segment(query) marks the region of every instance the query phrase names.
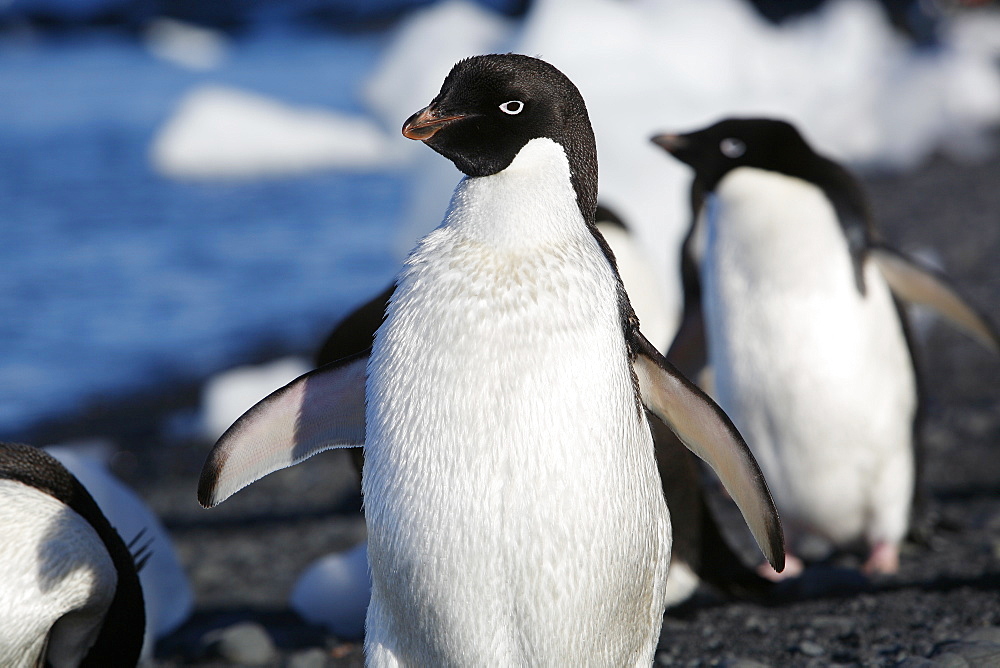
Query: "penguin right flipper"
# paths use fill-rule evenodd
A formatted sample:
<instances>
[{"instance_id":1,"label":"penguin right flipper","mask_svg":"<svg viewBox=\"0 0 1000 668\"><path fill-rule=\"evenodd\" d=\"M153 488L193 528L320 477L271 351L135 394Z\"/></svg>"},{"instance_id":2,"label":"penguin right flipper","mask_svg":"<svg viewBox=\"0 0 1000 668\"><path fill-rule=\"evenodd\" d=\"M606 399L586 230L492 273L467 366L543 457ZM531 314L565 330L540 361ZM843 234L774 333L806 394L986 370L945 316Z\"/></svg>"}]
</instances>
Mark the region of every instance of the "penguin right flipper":
<instances>
[{"instance_id":1,"label":"penguin right flipper","mask_svg":"<svg viewBox=\"0 0 1000 668\"><path fill-rule=\"evenodd\" d=\"M995 353L1000 353L1000 337L985 317L976 311L955 289L944 275L930 268L922 266L912 259L884 245L875 245L868 248L867 255L873 259L895 295L906 302L929 306Z\"/></svg>"},{"instance_id":2,"label":"penguin right flipper","mask_svg":"<svg viewBox=\"0 0 1000 668\"><path fill-rule=\"evenodd\" d=\"M633 330L629 342L634 355L633 363L643 404L652 413L666 424L688 448L712 467L736 503L766 559L779 573L784 567L784 544L782 528L771 496L759 467L746 443L724 411L709 397L675 369L638 330Z\"/></svg>"},{"instance_id":3,"label":"penguin right flipper","mask_svg":"<svg viewBox=\"0 0 1000 668\"><path fill-rule=\"evenodd\" d=\"M303 375L263 399L245 413L226 431L213 448L203 468L198 487L198 500L205 507L213 507L244 487L270 473L296 464L320 452L334 448L363 446L365 438L365 394L366 370L370 350L324 366Z\"/></svg>"}]
</instances>

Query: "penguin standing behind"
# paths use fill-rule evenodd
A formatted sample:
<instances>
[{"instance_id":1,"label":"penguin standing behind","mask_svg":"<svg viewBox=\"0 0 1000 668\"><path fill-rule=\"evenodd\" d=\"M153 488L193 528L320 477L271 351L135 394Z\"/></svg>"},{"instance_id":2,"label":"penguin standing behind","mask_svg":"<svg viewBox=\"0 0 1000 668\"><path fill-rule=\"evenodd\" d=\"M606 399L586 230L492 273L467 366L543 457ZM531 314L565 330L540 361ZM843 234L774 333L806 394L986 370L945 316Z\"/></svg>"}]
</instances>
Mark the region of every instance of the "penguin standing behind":
<instances>
[{"instance_id":1,"label":"penguin standing behind","mask_svg":"<svg viewBox=\"0 0 1000 668\"><path fill-rule=\"evenodd\" d=\"M985 321L961 300L941 277L880 243L859 184L843 167L815 153L791 124L771 119L727 119L695 133L657 136L652 140L695 170L691 196L694 214L683 263L686 282L698 281L715 396L746 437L767 477L792 542L795 534L814 533L843 548L861 543L867 547L866 573L892 573L898 569L899 545L908 530L915 475L913 426L918 412L918 385L904 317L893 295L936 308L996 351L997 338ZM801 570L801 562L789 558L789 575ZM684 323L691 324L690 312L699 305L689 301Z\"/></svg>"},{"instance_id":2,"label":"penguin standing behind","mask_svg":"<svg viewBox=\"0 0 1000 668\"><path fill-rule=\"evenodd\" d=\"M139 659L145 627L145 614L138 572L145 560L145 547L134 556L84 487L55 459L43 451L27 445L0 443L0 612L0 665L16 667L135 666Z\"/></svg>"},{"instance_id":3,"label":"penguin standing behind","mask_svg":"<svg viewBox=\"0 0 1000 668\"><path fill-rule=\"evenodd\" d=\"M670 366L641 333L607 247L594 225L597 190L596 147L583 99L573 84L550 64L524 55L474 56L455 65L432 103L405 122L403 135L426 143L465 172L442 224L420 241L405 263L369 357L351 358L304 376L266 398L234 424L208 457L199 487L199 499L209 507L263 474L333 446L365 443L363 487L372 581L364 642L369 666L568 665L650 665L661 627L670 543L670 521L657 473L646 409L662 419L721 475L768 559L781 570L783 553L781 529L762 475L741 437L721 410Z\"/></svg>"}]
</instances>

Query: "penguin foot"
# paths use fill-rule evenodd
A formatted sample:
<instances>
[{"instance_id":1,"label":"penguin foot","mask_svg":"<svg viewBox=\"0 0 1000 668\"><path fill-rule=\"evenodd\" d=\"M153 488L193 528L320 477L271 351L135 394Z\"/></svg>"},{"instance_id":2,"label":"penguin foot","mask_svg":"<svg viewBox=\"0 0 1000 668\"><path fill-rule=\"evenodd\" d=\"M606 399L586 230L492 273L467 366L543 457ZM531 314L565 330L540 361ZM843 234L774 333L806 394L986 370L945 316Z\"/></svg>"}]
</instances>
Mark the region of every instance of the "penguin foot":
<instances>
[{"instance_id":1,"label":"penguin foot","mask_svg":"<svg viewBox=\"0 0 1000 668\"><path fill-rule=\"evenodd\" d=\"M779 573L767 562L761 564L756 568L756 572L762 577L772 582L778 582L800 576L804 569L804 564L801 559L789 552L785 553L785 568Z\"/></svg>"},{"instance_id":2,"label":"penguin foot","mask_svg":"<svg viewBox=\"0 0 1000 668\"><path fill-rule=\"evenodd\" d=\"M879 574L888 575L897 573L899 568L899 548L897 544L885 542L878 542L872 549L867 560L862 567L862 571L867 575L874 575Z\"/></svg>"}]
</instances>

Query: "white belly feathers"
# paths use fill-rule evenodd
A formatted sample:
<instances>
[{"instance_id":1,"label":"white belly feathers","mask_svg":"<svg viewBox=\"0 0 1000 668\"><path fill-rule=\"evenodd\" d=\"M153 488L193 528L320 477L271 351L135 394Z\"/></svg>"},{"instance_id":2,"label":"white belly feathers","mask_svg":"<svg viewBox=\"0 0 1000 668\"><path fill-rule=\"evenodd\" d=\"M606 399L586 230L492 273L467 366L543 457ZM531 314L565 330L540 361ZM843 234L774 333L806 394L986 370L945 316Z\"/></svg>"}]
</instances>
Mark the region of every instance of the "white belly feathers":
<instances>
[{"instance_id":1,"label":"white belly feathers","mask_svg":"<svg viewBox=\"0 0 1000 668\"><path fill-rule=\"evenodd\" d=\"M873 264L865 266L866 297L857 292L847 244L832 207L818 188L796 178L744 167L725 176L707 208L709 236L703 269L711 356L716 370L717 398L746 437L763 469L783 519L817 532L839 544L859 539L899 539L905 529L913 477L911 434L916 398L914 373L899 319L886 282Z\"/></svg>"},{"instance_id":2,"label":"white belly feathers","mask_svg":"<svg viewBox=\"0 0 1000 668\"><path fill-rule=\"evenodd\" d=\"M508 169L491 177L466 180L459 186L444 224L421 241L406 263L369 363L365 490L372 570L385 570L389 554L397 568L375 579L387 585L372 595L375 612L405 646L405 625L426 618L445 634L428 654L412 658L431 663L519 662L518 649L544 661L539 648L573 637L607 637L607 648L551 647L551 656L571 661L581 651L621 657L621 648L643 644L621 636L613 622L648 614L659 618L663 600L649 583L662 581L669 553L669 529L645 418L637 401L621 327L614 273L580 216L561 146L540 138L528 143ZM477 647L481 654L451 655L452 648ZM404 656L424 649L401 646L394 650ZM514 648L507 641L518 636L530 647Z\"/></svg>"}]
</instances>

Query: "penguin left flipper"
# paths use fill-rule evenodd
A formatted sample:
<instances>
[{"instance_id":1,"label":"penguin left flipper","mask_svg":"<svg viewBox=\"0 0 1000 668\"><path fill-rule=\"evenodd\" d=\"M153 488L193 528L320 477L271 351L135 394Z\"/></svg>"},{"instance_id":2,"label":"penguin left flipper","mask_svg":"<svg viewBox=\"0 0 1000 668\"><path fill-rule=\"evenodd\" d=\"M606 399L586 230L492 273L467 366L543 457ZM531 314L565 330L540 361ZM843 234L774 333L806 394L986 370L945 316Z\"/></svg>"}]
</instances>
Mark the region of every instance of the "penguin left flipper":
<instances>
[{"instance_id":1,"label":"penguin left flipper","mask_svg":"<svg viewBox=\"0 0 1000 668\"><path fill-rule=\"evenodd\" d=\"M264 398L240 417L221 437L209 455L203 468L198 487L198 501L207 508L217 505L237 491L268 474L298 463L320 452L334 448L363 446L365 438L365 394L366 372L369 350L321 367L303 375Z\"/></svg>"},{"instance_id":2,"label":"penguin left flipper","mask_svg":"<svg viewBox=\"0 0 1000 668\"><path fill-rule=\"evenodd\" d=\"M867 254L874 261L895 295L906 302L928 306L932 308L994 353L1000 353L1000 337L990 323L960 296L945 276L884 245L877 245L868 247Z\"/></svg>"},{"instance_id":3,"label":"penguin left flipper","mask_svg":"<svg viewBox=\"0 0 1000 668\"><path fill-rule=\"evenodd\" d=\"M714 401L677 371L637 329L630 339L631 348L635 354L633 362L642 401L647 409L671 428L686 447L712 467L738 506L758 545L769 563L779 572L783 570L785 557L783 533L777 512L762 473L749 448L730 419Z\"/></svg>"}]
</instances>

